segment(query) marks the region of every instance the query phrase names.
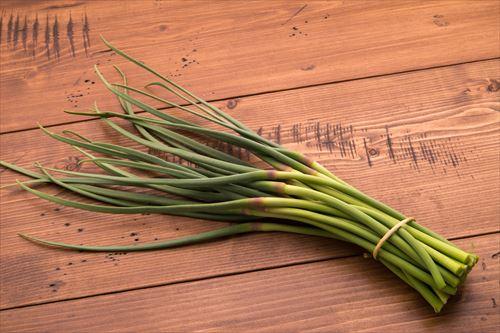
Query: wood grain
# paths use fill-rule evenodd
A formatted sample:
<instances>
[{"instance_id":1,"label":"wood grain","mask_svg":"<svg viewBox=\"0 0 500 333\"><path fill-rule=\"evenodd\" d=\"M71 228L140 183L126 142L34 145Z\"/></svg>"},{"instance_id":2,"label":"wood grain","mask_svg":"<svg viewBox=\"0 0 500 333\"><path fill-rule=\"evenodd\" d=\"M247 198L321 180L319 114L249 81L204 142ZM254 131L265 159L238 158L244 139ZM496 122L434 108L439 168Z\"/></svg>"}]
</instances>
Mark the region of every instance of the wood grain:
<instances>
[{"instance_id":1,"label":"wood grain","mask_svg":"<svg viewBox=\"0 0 500 333\"><path fill-rule=\"evenodd\" d=\"M435 315L430 307L417 294L376 262L364 259L360 256L255 272L183 284L146 289L5 311L0 313L0 323L5 331L26 332L86 332L90 331L117 332L141 331L146 332L172 331L179 332L408 332L442 332L446 330L457 332L496 332L500 323L497 306L500 296L500 289L498 284L500 244L498 234L459 240L459 245L480 255L481 259L476 269L469 275L465 287L447 306L440 315Z\"/></svg>"},{"instance_id":2,"label":"wood grain","mask_svg":"<svg viewBox=\"0 0 500 333\"><path fill-rule=\"evenodd\" d=\"M224 101L218 103L236 117L267 136L320 161L352 184L412 216L416 216L421 223L446 236L456 238L498 231L498 209L499 185L497 154L499 138L499 91L494 89L498 74L498 61L485 61L476 63L334 84ZM219 275L350 255L360 251L344 244L311 238L272 234L233 238L224 241L168 251L121 255L73 253L42 248L21 240L16 233L21 231L48 238L88 244L134 243L174 237L212 228L218 224L161 216L111 216L84 212L54 206L18 191L1 191L2 215L0 251L1 271L1 307L5 308L209 277ZM30 168L32 161L40 161L43 165L75 169L79 155L68 147L54 142L37 131L30 130L0 136L2 158ZM89 121L70 125L53 127L53 131L72 129L99 140L130 144L96 121ZM5 170L0 179L4 185L19 177Z\"/></svg>"},{"instance_id":3,"label":"wood grain","mask_svg":"<svg viewBox=\"0 0 500 333\"><path fill-rule=\"evenodd\" d=\"M104 48L98 37L100 33L117 45L206 98L211 100L372 76L499 57L498 37L500 22L498 1L351 1L231 1L212 2L202 5L197 1L36 1L3 1L1 5L2 16L0 48L0 80L2 97L0 101L0 131L5 132L33 128L37 120L47 126L76 120L60 112L64 108L79 109L91 106L96 99L103 108L114 103L92 73L92 64L99 64L110 74L109 64L115 57ZM149 78L135 68L124 66L133 84L140 86Z\"/></svg>"}]
</instances>

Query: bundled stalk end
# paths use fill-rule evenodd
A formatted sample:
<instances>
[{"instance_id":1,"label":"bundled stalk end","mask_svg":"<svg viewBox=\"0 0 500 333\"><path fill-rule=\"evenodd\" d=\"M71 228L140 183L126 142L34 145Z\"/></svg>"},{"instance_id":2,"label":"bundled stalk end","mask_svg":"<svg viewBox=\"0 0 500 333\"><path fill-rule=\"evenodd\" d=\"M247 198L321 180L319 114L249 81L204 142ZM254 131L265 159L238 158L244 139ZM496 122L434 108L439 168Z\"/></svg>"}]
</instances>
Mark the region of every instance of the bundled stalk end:
<instances>
[{"instance_id":1,"label":"bundled stalk end","mask_svg":"<svg viewBox=\"0 0 500 333\"><path fill-rule=\"evenodd\" d=\"M1 160L0 165L33 179L16 183L23 189L45 200L82 210L113 214L128 214L151 213L191 217L200 219L233 222L229 226L191 236L145 244L100 246L75 245L51 241L20 233L20 237L41 245L82 251L135 251L163 249L203 242L234 235L255 232L286 232L341 240L358 245L420 294L439 313L478 261L478 256L466 252L444 238L394 209L356 189L332 173L319 163L262 137L226 113L112 45L101 36L104 43L113 51L151 74L157 80L146 85L147 91L130 86L124 73L115 67L122 81L110 84L96 66L95 71L107 90L115 96L124 112L118 113L98 109L97 104L91 113L65 111L69 114L98 118L123 136L135 142L135 146L129 147L94 140L72 131L64 131L59 135L38 124L43 133L78 150L85 156L83 161L92 163L101 169L102 173L78 172L38 166L37 173ZM37 190L36 184L52 184L91 201L72 201ZM180 118L151 105L151 100L165 107L172 107L189 114L189 118ZM239 151L245 151L252 159L243 159L221 149L220 146L230 146ZM175 156L178 162L167 161L162 155ZM194 118L200 119L211 126L201 126ZM120 125L124 122L132 126L133 130ZM262 222L271 217L276 223Z\"/></svg>"}]
</instances>

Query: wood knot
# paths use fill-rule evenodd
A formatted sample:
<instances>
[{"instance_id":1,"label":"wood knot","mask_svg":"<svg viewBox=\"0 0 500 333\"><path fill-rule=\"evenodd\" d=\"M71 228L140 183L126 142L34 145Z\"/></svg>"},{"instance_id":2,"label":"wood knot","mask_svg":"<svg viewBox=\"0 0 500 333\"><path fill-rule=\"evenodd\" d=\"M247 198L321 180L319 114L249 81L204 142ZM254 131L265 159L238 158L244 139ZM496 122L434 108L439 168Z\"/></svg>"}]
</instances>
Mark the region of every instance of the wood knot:
<instances>
[{"instance_id":1,"label":"wood knot","mask_svg":"<svg viewBox=\"0 0 500 333\"><path fill-rule=\"evenodd\" d=\"M227 104L226 103L228 109L232 109L236 108L236 107L238 104L238 100L236 99L232 99L228 101Z\"/></svg>"},{"instance_id":2,"label":"wood knot","mask_svg":"<svg viewBox=\"0 0 500 333\"><path fill-rule=\"evenodd\" d=\"M63 169L69 171L78 171L81 169L80 158L77 156L70 156L65 159L56 165L56 168Z\"/></svg>"},{"instance_id":3,"label":"wood knot","mask_svg":"<svg viewBox=\"0 0 500 333\"><path fill-rule=\"evenodd\" d=\"M500 88L500 83L499 81L494 79L490 79L489 82L490 82L487 87L487 91L492 92L497 92Z\"/></svg>"}]
</instances>

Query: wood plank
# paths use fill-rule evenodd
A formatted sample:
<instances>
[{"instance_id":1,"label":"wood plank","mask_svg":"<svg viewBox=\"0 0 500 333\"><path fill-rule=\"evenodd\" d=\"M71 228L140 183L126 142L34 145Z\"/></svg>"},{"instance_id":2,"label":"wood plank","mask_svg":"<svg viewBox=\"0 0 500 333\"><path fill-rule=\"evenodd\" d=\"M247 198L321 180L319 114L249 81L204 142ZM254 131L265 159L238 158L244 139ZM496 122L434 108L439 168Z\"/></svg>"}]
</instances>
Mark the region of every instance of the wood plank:
<instances>
[{"instance_id":1,"label":"wood plank","mask_svg":"<svg viewBox=\"0 0 500 333\"><path fill-rule=\"evenodd\" d=\"M497 159L499 110L498 91L493 80L498 74L498 60L361 80L219 102L238 118L267 136L322 162L329 168L354 185L408 214L417 217L418 221L447 237L460 237L498 230L498 215L499 180ZM205 222L161 216L112 216L82 212L67 208L60 208L18 191L2 191L0 247L1 275L1 304L3 308L194 279L217 275L348 255L356 252L353 248L331 241L274 234L236 238L214 243L168 251L122 255L88 254L59 251L37 247L19 238L16 234L21 231L48 238L88 244L134 243L135 238L142 242L174 237L212 228L216 225ZM79 156L75 151L46 137L39 131L27 131L0 136L2 158L29 168L34 160L48 166L74 168ZM56 128L52 130L73 129L99 140L130 144L102 125L91 121ZM18 176L10 172L3 172L0 179L3 184L13 182Z\"/></svg>"},{"instance_id":2,"label":"wood plank","mask_svg":"<svg viewBox=\"0 0 500 333\"><path fill-rule=\"evenodd\" d=\"M119 332L130 331L153 332L165 331L214 332L299 332L442 332L446 330L461 332L496 332L500 323L497 303L500 299L500 288L498 284L500 247L498 234L460 240L458 244L481 255L480 264L471 272L464 288L459 295L452 299L440 315L436 315L420 296L381 265L372 260L367 260L360 256L236 275L194 282L107 295L5 311L0 313L0 322L6 331L25 332L68 332L108 331Z\"/></svg>"},{"instance_id":3,"label":"wood plank","mask_svg":"<svg viewBox=\"0 0 500 333\"><path fill-rule=\"evenodd\" d=\"M496 1L377 1L346 0L342 1L231 1L210 2L202 5L197 1L128 1L124 2L106 1L2 1L1 67L0 132L33 128L37 120L48 126L75 120L62 113L62 109L81 109L91 106L96 99L103 108L115 104L101 84L93 84L97 79L92 70L93 64L99 64L110 75L110 59L121 65L122 61L106 52L97 35L102 34L119 46L162 72L171 76L200 95L211 100L297 87L498 57L500 53L498 41L500 3ZM124 66L134 85L140 86L150 78L132 66Z\"/></svg>"}]
</instances>

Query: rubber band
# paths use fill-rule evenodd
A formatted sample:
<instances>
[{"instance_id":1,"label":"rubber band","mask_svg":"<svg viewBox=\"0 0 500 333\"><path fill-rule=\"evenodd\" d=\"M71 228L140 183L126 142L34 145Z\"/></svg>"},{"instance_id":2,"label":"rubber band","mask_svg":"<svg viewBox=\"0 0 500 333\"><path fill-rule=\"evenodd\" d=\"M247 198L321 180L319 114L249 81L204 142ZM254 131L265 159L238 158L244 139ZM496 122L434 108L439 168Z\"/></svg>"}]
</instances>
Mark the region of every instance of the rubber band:
<instances>
[{"instance_id":1,"label":"rubber band","mask_svg":"<svg viewBox=\"0 0 500 333\"><path fill-rule=\"evenodd\" d=\"M411 217L409 217L403 220L402 220L395 225L380 239L375 248L373 251L372 255L374 259L378 259L377 258L378 253L385 242L401 227L411 221L414 221L415 219Z\"/></svg>"}]
</instances>

